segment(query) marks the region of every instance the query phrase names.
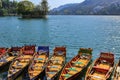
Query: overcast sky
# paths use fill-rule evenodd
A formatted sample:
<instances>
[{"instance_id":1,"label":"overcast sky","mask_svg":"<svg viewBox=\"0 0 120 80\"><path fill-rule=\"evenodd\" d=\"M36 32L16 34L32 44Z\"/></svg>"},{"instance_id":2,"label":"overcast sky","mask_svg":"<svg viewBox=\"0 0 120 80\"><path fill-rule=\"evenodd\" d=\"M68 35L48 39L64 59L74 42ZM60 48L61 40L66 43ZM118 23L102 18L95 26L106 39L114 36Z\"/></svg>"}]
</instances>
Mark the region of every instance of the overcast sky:
<instances>
[{"instance_id":1,"label":"overcast sky","mask_svg":"<svg viewBox=\"0 0 120 80\"><path fill-rule=\"evenodd\" d=\"M50 8L51 9L59 6L62 5L70 3L79 3L85 1L83 0L48 0L48 1ZM37 4L42 0L29 0L36 4ZM21 0L15 0L18 1L23 1Z\"/></svg>"}]
</instances>

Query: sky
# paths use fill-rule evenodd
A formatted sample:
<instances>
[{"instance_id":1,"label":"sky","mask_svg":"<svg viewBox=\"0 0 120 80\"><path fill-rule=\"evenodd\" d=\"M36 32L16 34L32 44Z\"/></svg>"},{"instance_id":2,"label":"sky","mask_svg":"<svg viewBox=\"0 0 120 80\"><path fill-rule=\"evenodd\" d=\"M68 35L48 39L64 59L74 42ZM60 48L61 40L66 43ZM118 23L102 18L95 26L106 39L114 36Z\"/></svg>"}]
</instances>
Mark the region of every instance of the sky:
<instances>
[{"instance_id":1,"label":"sky","mask_svg":"<svg viewBox=\"0 0 120 80\"><path fill-rule=\"evenodd\" d=\"M52 9L60 6L65 4L74 3L80 3L84 1L85 0L48 0L49 5L50 9ZM39 4L41 0L28 0L31 1L36 4ZM15 0L18 1L23 1L21 0Z\"/></svg>"}]
</instances>

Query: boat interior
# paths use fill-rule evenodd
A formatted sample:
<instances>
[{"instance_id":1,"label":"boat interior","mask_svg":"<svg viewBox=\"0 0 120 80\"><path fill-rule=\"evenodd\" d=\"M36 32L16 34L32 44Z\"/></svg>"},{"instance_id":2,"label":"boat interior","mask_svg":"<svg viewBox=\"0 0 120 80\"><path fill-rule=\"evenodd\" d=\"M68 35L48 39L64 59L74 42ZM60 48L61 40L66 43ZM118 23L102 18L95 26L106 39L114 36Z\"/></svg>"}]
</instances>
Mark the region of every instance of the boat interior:
<instances>
[{"instance_id":1,"label":"boat interior","mask_svg":"<svg viewBox=\"0 0 120 80\"><path fill-rule=\"evenodd\" d=\"M0 62L0 66L1 66L6 63L12 61L19 53L18 52L20 51L21 47L12 47L6 51L5 49L2 49L2 53L6 52L5 53L2 57L1 55Z\"/></svg>"},{"instance_id":2,"label":"boat interior","mask_svg":"<svg viewBox=\"0 0 120 80\"><path fill-rule=\"evenodd\" d=\"M64 71L62 72L61 79L66 79L72 76L73 75L77 74L78 73L84 68L85 68L87 64L88 64L91 59L91 55L87 53L80 53L82 54L78 55L69 62L66 66Z\"/></svg>"},{"instance_id":3,"label":"boat interior","mask_svg":"<svg viewBox=\"0 0 120 80\"><path fill-rule=\"evenodd\" d=\"M28 70L29 72L30 78L36 77L38 75L42 72L43 72L44 68L45 70L45 65L48 60L49 54L49 47L45 46L39 46L38 49L38 51L35 55L34 59L31 64Z\"/></svg>"},{"instance_id":4,"label":"boat interior","mask_svg":"<svg viewBox=\"0 0 120 80\"><path fill-rule=\"evenodd\" d=\"M101 53L100 58L98 58L98 59L94 64L92 67L91 72L90 70L90 74L89 74L87 79L90 80L106 80L108 77L109 79L109 77L114 65L114 55L109 53Z\"/></svg>"},{"instance_id":5,"label":"boat interior","mask_svg":"<svg viewBox=\"0 0 120 80\"><path fill-rule=\"evenodd\" d=\"M66 48L64 47L55 47L53 55L49 61L48 64L46 71L46 73L47 79L51 79L52 78L56 75L57 75L58 72L59 74L59 70L60 72L63 67L65 63L66 53Z\"/></svg>"},{"instance_id":6,"label":"boat interior","mask_svg":"<svg viewBox=\"0 0 120 80\"><path fill-rule=\"evenodd\" d=\"M28 65L29 65L29 64L33 57L35 50L35 46L25 46L23 50L23 53L22 54L17 56L17 57L12 63L9 69L9 73L8 77L11 76L19 71L23 69Z\"/></svg>"}]
</instances>

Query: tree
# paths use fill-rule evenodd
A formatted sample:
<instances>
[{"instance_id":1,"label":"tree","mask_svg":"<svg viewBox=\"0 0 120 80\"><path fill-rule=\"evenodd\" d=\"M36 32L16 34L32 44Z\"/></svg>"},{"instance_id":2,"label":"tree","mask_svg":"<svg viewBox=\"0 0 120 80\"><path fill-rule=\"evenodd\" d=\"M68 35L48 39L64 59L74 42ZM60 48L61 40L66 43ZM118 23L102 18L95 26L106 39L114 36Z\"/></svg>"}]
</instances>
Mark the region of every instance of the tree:
<instances>
[{"instance_id":1,"label":"tree","mask_svg":"<svg viewBox=\"0 0 120 80\"><path fill-rule=\"evenodd\" d=\"M2 8L2 1L0 0L0 8Z\"/></svg>"},{"instance_id":2,"label":"tree","mask_svg":"<svg viewBox=\"0 0 120 80\"><path fill-rule=\"evenodd\" d=\"M2 7L5 8L9 8L9 0L1 0L2 2Z\"/></svg>"},{"instance_id":3,"label":"tree","mask_svg":"<svg viewBox=\"0 0 120 80\"><path fill-rule=\"evenodd\" d=\"M21 14L23 15L26 14L24 15L29 14L34 10L34 4L32 2L28 1L22 1L18 3L18 14Z\"/></svg>"},{"instance_id":4,"label":"tree","mask_svg":"<svg viewBox=\"0 0 120 80\"><path fill-rule=\"evenodd\" d=\"M41 10L43 13L43 15L46 15L48 12L48 4L47 0L42 0L41 5Z\"/></svg>"},{"instance_id":5,"label":"tree","mask_svg":"<svg viewBox=\"0 0 120 80\"><path fill-rule=\"evenodd\" d=\"M41 7L42 6L39 5L35 6L34 11L41 11Z\"/></svg>"}]
</instances>

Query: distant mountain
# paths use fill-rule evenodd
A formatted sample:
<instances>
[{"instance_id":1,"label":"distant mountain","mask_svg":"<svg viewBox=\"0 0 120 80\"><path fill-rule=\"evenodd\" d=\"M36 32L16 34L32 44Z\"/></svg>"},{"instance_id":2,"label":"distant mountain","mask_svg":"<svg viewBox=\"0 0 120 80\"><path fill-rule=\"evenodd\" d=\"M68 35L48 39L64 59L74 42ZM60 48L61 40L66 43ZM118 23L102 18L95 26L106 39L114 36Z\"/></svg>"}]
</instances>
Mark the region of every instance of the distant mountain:
<instances>
[{"instance_id":1,"label":"distant mountain","mask_svg":"<svg viewBox=\"0 0 120 80\"><path fill-rule=\"evenodd\" d=\"M55 9L50 10L49 14L62 15L82 15L80 14L87 15L94 15L92 14L96 15L100 14L98 15L120 15L120 0L85 0L84 2L80 3L69 4L63 5L57 8L53 8Z\"/></svg>"}]
</instances>

